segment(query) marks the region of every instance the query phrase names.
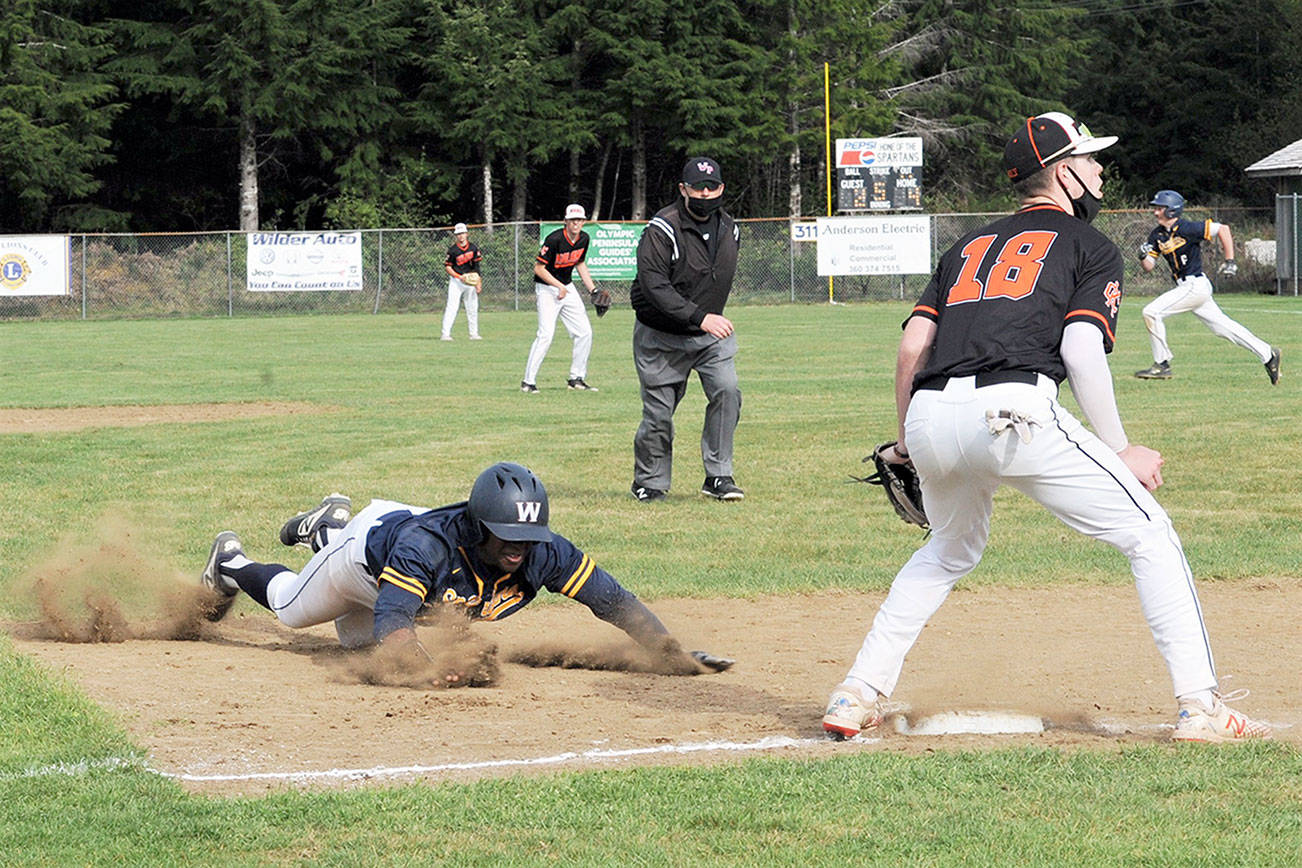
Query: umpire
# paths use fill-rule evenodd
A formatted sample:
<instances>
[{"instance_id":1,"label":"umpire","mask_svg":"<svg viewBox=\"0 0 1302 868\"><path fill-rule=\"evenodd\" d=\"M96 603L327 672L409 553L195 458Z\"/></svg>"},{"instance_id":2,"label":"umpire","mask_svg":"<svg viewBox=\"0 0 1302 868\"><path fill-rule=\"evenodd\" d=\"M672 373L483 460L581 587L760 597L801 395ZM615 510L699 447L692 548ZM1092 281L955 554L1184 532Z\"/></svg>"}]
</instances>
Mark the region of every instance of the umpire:
<instances>
[{"instance_id":1,"label":"umpire","mask_svg":"<svg viewBox=\"0 0 1302 868\"><path fill-rule=\"evenodd\" d=\"M674 411L684 396L691 371L696 370L707 400L701 447L706 477L700 493L722 501L742 500L745 493L733 482L733 437L742 404L734 362L737 346L733 323L723 315L738 261L739 233L735 220L722 209L724 185L718 162L706 157L693 157L684 166L677 200L659 211L644 230L637 252L637 275L629 296L637 319L633 334L633 353L641 390L643 415L634 440L635 469L631 492L639 502L662 500L671 486Z\"/></svg>"}]
</instances>

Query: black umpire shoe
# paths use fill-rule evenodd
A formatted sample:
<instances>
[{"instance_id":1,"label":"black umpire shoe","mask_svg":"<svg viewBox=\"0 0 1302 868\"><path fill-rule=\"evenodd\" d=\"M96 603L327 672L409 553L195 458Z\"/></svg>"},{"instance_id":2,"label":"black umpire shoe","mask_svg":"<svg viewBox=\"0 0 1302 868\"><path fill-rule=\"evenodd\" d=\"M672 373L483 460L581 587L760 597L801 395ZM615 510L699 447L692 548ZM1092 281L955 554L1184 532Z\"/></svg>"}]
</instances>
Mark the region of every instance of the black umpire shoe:
<instances>
[{"instance_id":1,"label":"black umpire shoe","mask_svg":"<svg viewBox=\"0 0 1302 868\"><path fill-rule=\"evenodd\" d=\"M351 502L349 498L337 492L324 498L320 505L312 510L294 516L283 525L280 531L280 541L287 546L301 545L318 551L325 542L318 536L323 528L341 529L349 522L351 511Z\"/></svg>"},{"instance_id":2,"label":"black umpire shoe","mask_svg":"<svg viewBox=\"0 0 1302 868\"><path fill-rule=\"evenodd\" d=\"M1270 359L1264 365L1269 378L1272 385L1277 384L1280 376L1280 369L1281 351L1275 347L1271 347L1272 353Z\"/></svg>"},{"instance_id":3,"label":"black umpire shoe","mask_svg":"<svg viewBox=\"0 0 1302 868\"><path fill-rule=\"evenodd\" d=\"M701 491L704 495L723 501L738 501L744 499L744 492L735 483L731 476L712 476L705 479Z\"/></svg>"},{"instance_id":4,"label":"black umpire shoe","mask_svg":"<svg viewBox=\"0 0 1302 868\"><path fill-rule=\"evenodd\" d=\"M200 580L202 586L212 593L212 598L204 603L204 617L211 622L221 621L232 607L239 592L239 587L229 578L221 574L219 568L222 563L244 553L238 536L232 531L227 530L218 534L211 548L209 557L201 574Z\"/></svg>"},{"instance_id":5,"label":"black umpire shoe","mask_svg":"<svg viewBox=\"0 0 1302 868\"><path fill-rule=\"evenodd\" d=\"M661 490L650 488L633 483L631 487L631 493L634 498L641 502L648 502L662 500L666 498L666 492Z\"/></svg>"}]
</instances>

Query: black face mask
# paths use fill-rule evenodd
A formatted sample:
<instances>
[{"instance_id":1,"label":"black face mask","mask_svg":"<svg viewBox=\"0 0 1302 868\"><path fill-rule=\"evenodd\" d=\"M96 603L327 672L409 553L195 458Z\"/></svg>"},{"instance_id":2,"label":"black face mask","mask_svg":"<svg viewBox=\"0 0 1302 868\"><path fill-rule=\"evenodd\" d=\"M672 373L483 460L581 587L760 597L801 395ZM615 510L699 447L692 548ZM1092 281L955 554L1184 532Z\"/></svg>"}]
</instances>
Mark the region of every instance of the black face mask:
<instances>
[{"instance_id":1,"label":"black face mask","mask_svg":"<svg viewBox=\"0 0 1302 868\"><path fill-rule=\"evenodd\" d=\"M692 216L702 219L710 217L722 206L723 200L722 195L712 198L694 198L684 195L687 209Z\"/></svg>"},{"instance_id":2,"label":"black face mask","mask_svg":"<svg viewBox=\"0 0 1302 868\"><path fill-rule=\"evenodd\" d=\"M1095 219L1101 208L1101 198L1092 194L1072 168L1068 167L1073 176L1081 186L1083 191L1080 197L1071 198L1073 216L1087 223L1091 223Z\"/></svg>"}]
</instances>

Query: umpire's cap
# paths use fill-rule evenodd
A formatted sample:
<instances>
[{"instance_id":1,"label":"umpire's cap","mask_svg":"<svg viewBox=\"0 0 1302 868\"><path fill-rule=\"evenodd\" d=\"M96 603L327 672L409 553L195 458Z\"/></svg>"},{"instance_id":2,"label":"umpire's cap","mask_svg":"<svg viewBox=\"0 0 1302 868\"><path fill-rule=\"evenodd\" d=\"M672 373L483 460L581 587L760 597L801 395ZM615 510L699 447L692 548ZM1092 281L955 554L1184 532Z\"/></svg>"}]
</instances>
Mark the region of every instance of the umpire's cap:
<instances>
[{"instance_id":1,"label":"umpire's cap","mask_svg":"<svg viewBox=\"0 0 1302 868\"><path fill-rule=\"evenodd\" d=\"M1003 166L1009 179L1014 182L1018 182L1062 158L1093 153L1105 149L1118 141L1116 136L1093 136L1087 127L1061 112L1048 112L1026 120L1008 142L1004 151Z\"/></svg>"},{"instance_id":2,"label":"umpire's cap","mask_svg":"<svg viewBox=\"0 0 1302 868\"><path fill-rule=\"evenodd\" d=\"M516 541L547 542L553 537L548 527L549 512L548 497L542 484L532 472L519 464L500 462L482 471L473 485L468 504L469 515L501 540Z\"/></svg>"}]
</instances>

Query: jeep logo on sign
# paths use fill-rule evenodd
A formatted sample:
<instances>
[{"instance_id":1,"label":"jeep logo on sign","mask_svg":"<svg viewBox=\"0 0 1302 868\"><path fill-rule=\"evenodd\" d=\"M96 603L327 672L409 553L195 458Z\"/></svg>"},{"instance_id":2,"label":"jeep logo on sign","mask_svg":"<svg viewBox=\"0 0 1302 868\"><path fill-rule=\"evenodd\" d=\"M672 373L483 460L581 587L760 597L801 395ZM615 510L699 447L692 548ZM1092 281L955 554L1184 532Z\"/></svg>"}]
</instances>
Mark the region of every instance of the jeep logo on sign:
<instances>
[{"instance_id":1,"label":"jeep logo on sign","mask_svg":"<svg viewBox=\"0 0 1302 868\"><path fill-rule=\"evenodd\" d=\"M540 514L541 502L537 501L516 502L518 521L523 522L536 523Z\"/></svg>"}]
</instances>

